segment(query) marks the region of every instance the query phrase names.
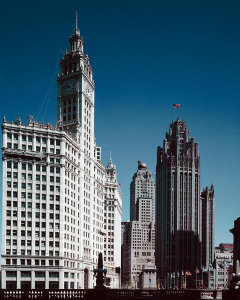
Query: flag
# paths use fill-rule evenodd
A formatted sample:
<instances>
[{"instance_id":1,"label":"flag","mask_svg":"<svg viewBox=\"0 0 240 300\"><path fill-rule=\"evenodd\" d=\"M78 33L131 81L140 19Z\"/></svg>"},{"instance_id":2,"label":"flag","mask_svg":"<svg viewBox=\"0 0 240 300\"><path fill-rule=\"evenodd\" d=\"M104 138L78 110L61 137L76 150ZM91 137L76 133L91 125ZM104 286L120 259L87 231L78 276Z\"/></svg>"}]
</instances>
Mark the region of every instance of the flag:
<instances>
[{"instance_id":1,"label":"flag","mask_svg":"<svg viewBox=\"0 0 240 300\"><path fill-rule=\"evenodd\" d=\"M123 186L123 184L119 184L119 186Z\"/></svg>"},{"instance_id":2,"label":"flag","mask_svg":"<svg viewBox=\"0 0 240 300\"><path fill-rule=\"evenodd\" d=\"M61 122L62 122L62 120L58 120L57 123L57 124Z\"/></svg>"},{"instance_id":3,"label":"flag","mask_svg":"<svg viewBox=\"0 0 240 300\"><path fill-rule=\"evenodd\" d=\"M196 274L200 273L199 269L197 267L195 272Z\"/></svg>"},{"instance_id":4,"label":"flag","mask_svg":"<svg viewBox=\"0 0 240 300\"><path fill-rule=\"evenodd\" d=\"M186 271L186 275L191 276L192 275L190 271Z\"/></svg>"},{"instance_id":5,"label":"flag","mask_svg":"<svg viewBox=\"0 0 240 300\"><path fill-rule=\"evenodd\" d=\"M173 108L180 108L180 104L173 104Z\"/></svg>"}]
</instances>

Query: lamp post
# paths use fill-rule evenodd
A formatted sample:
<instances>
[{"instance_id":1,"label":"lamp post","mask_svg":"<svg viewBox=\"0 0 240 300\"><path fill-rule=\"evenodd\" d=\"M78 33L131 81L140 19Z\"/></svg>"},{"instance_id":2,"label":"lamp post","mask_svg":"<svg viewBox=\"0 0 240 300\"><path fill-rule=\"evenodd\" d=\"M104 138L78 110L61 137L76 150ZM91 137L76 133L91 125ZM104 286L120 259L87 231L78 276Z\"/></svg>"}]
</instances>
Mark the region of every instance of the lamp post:
<instances>
[{"instance_id":1,"label":"lamp post","mask_svg":"<svg viewBox=\"0 0 240 300\"><path fill-rule=\"evenodd\" d=\"M95 289L106 289L106 287L104 285L104 280L106 277L107 270L105 269L103 269L103 261L102 254L100 251L98 258L98 268L93 270L94 274L94 275L96 278L96 284Z\"/></svg>"}]
</instances>

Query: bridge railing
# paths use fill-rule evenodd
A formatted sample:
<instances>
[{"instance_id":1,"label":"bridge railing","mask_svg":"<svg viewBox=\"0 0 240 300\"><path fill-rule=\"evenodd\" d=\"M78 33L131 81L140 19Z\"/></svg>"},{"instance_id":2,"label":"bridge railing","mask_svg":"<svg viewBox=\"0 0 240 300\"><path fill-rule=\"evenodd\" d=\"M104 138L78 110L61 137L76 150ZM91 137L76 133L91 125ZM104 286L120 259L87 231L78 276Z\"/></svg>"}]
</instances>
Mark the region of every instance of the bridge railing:
<instances>
[{"instance_id":1,"label":"bridge railing","mask_svg":"<svg viewBox=\"0 0 240 300\"><path fill-rule=\"evenodd\" d=\"M92 300L100 298L117 300L120 299L132 299L136 298L149 299L154 298L167 300L168 299L191 299L195 300L206 299L223 299L229 300L240 299L240 291L236 291L208 290L144 290L122 289L110 289L102 290L88 289L50 290L46 289L42 290L19 290L8 290L0 290L0 299L2 300L9 299L7 300L17 299L22 300L29 299L33 299L37 300L42 299L46 300L51 299L83 299Z\"/></svg>"}]
</instances>

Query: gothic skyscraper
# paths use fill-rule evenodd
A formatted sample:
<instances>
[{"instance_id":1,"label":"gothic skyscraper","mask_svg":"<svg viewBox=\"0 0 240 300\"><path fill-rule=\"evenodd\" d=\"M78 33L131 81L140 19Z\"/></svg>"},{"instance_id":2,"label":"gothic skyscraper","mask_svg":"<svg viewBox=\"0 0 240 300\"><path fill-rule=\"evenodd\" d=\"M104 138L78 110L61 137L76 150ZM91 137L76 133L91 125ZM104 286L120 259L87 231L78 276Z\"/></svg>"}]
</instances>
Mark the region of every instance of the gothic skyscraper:
<instances>
[{"instance_id":1,"label":"gothic skyscraper","mask_svg":"<svg viewBox=\"0 0 240 300\"><path fill-rule=\"evenodd\" d=\"M173 277L175 285L180 285L182 273L187 271L194 272L196 268L201 268L201 216L200 193L200 160L198 150L198 143L191 137L185 121L176 120L170 124L169 130L163 142L163 147L158 147L157 155L156 178L156 263L162 284L166 284Z\"/></svg>"}]
</instances>

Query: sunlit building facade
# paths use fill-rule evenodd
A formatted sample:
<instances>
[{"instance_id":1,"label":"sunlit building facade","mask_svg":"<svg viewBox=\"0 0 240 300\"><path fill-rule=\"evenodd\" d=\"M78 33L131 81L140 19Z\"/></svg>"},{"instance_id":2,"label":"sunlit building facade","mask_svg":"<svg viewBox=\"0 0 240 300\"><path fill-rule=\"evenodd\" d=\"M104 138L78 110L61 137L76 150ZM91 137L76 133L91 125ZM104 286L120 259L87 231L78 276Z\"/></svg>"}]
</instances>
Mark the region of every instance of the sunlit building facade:
<instances>
[{"instance_id":1,"label":"sunlit building facade","mask_svg":"<svg viewBox=\"0 0 240 300\"><path fill-rule=\"evenodd\" d=\"M108 269L109 286L114 287L118 277L113 271L115 261L120 266L121 228L121 192L116 177L116 172L112 177L109 164L106 168L101 161L101 148L97 147L94 132L94 114L95 92L92 69L87 55L83 49L83 40L77 25L69 40L70 48L65 53L59 64L57 96L57 125L53 127L49 124L39 123L30 117L24 126L19 119L14 122L8 123L4 117L2 125L3 141L2 147L3 161L2 217L2 288L22 288L26 287L39 289L46 288L63 289L92 288L94 284L93 270L97 265L98 253L106 251L104 267ZM113 231L106 229L106 207L109 195L112 202L111 223L119 232L119 237L114 236L107 237ZM104 246L111 238L110 255Z\"/></svg>"}]
</instances>

